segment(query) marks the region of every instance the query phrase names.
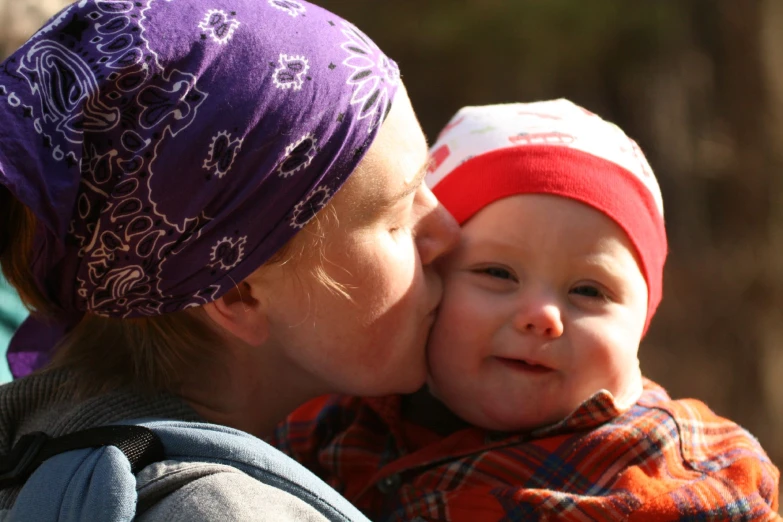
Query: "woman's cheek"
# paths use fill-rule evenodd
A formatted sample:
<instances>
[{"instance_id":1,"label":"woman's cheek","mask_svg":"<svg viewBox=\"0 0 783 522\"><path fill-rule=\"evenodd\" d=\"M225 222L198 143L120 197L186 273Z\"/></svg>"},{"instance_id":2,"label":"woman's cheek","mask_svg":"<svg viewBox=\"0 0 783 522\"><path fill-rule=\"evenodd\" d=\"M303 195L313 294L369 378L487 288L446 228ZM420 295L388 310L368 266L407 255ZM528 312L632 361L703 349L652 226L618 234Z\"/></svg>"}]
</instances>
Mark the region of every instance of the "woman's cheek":
<instances>
[{"instance_id":1,"label":"woman's cheek","mask_svg":"<svg viewBox=\"0 0 783 522\"><path fill-rule=\"evenodd\" d=\"M390 271L395 274L395 280L401 287L408 288L413 285L417 272L421 272L421 268L415 242L411 234L410 230L400 230L401 234L396 237L392 238L392 242L388 246L390 250L387 257L386 262L391 264Z\"/></svg>"},{"instance_id":2,"label":"woman's cheek","mask_svg":"<svg viewBox=\"0 0 783 522\"><path fill-rule=\"evenodd\" d=\"M407 244L398 242L387 233L385 237L375 237L362 243L362 248L347 250L344 255L349 259L359 260L363 261L354 275L359 277L355 277L355 288L350 289L351 296L358 292L364 297L363 302L359 304L363 314L377 315L383 313L404 298L414 285L417 261L415 250L411 241Z\"/></svg>"}]
</instances>

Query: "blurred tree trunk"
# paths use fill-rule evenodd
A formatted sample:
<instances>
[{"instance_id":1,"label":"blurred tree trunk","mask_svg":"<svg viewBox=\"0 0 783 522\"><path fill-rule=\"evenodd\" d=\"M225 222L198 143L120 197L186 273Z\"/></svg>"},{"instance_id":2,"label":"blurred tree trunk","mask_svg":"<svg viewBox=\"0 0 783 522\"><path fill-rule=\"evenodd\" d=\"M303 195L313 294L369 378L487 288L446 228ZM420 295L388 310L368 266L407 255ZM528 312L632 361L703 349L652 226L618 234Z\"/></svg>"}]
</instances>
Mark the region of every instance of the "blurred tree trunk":
<instances>
[{"instance_id":1,"label":"blurred tree trunk","mask_svg":"<svg viewBox=\"0 0 783 522\"><path fill-rule=\"evenodd\" d=\"M770 232L766 267L766 279L770 287L770 305L767 309L763 326L766 333L761 361L765 394L767 401L767 417L761 421L766 425L771 440L778 439L783 431L783 30L783 2L776 0L764 0L761 14L763 25L761 33L762 55L767 91L768 104L765 111L766 144L769 154L768 175L773 185L770 194ZM772 457L780 466L783 459L783 443L778 443Z\"/></svg>"},{"instance_id":2,"label":"blurred tree trunk","mask_svg":"<svg viewBox=\"0 0 783 522\"><path fill-rule=\"evenodd\" d=\"M783 209L781 178L781 44L779 30L783 25L783 5L775 0L721 1L716 2L696 1L686 3L693 32L680 49L658 60L658 72L651 81L639 81L641 92L629 97L648 113L637 117L650 123L648 139L658 144L657 172L667 179L665 195L672 261L667 266L665 299L651 344L642 355L648 372L666 383L674 395L697 395L756 434L777 463L783 459L783 446L775 435L783 428L779 413L783 410L783 333L780 318L783 307ZM777 85L770 81L777 74Z\"/></svg>"},{"instance_id":3,"label":"blurred tree trunk","mask_svg":"<svg viewBox=\"0 0 783 522\"><path fill-rule=\"evenodd\" d=\"M779 193L780 173L770 168L776 153L771 146L769 112L772 94L768 89L761 36L766 25L775 22L781 27L781 20L770 20L764 17L764 0L737 2L721 0L713 35L716 77L716 103L722 107L728 133L734 149L732 160L723 164L714 205L716 244L727 261L717 282L737 280L734 297L723 295L720 284L712 286L715 301L722 304L713 317L707 344L732 342L736 349L724 351L724 364L730 364L729 403L733 416L748 426L752 426L755 434L765 440L772 440L774 433L770 418L774 416L764 381L764 372L767 330L778 290L769 275L768 263L774 256L774 199ZM778 460L783 456L782 447L770 447L771 455ZM749 397L757 397L757 407L749 408ZM731 325L726 332L721 332L723 325ZM710 288L709 281L705 281L705 288Z\"/></svg>"}]
</instances>

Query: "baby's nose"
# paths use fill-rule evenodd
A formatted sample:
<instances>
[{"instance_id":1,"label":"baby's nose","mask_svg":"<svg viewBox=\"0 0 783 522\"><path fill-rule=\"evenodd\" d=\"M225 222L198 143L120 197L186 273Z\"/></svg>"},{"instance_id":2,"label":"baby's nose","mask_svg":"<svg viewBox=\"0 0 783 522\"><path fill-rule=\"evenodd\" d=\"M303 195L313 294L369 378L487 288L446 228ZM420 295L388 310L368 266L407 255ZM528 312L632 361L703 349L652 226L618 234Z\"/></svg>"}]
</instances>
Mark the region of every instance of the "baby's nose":
<instances>
[{"instance_id":1,"label":"baby's nose","mask_svg":"<svg viewBox=\"0 0 783 522\"><path fill-rule=\"evenodd\" d=\"M563 333L563 324L561 314L558 306L553 303L530 303L516 316L515 325L517 329L523 332L537 335L549 338L555 338L560 337Z\"/></svg>"}]
</instances>

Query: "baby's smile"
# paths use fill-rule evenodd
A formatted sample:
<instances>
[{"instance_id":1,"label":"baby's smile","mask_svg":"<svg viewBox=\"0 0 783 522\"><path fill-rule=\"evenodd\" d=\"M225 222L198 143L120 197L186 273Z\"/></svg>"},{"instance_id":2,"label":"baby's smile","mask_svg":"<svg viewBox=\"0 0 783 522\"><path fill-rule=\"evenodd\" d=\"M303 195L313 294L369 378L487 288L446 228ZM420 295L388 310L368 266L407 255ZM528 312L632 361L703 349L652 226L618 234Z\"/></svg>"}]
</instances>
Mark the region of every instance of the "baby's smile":
<instances>
[{"instance_id":1,"label":"baby's smile","mask_svg":"<svg viewBox=\"0 0 783 522\"><path fill-rule=\"evenodd\" d=\"M555 371L553 368L523 359L518 359L502 357L496 357L496 360L513 370L532 375L542 375L551 373Z\"/></svg>"}]
</instances>

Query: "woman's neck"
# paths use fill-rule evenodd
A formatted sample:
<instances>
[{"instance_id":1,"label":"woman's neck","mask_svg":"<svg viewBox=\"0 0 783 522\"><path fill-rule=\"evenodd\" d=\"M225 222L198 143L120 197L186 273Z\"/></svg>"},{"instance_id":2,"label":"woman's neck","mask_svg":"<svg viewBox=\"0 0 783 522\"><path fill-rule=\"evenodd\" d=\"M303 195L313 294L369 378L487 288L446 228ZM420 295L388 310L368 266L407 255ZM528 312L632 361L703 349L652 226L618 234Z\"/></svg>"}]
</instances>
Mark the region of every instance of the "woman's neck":
<instances>
[{"instance_id":1,"label":"woman's neck","mask_svg":"<svg viewBox=\"0 0 783 522\"><path fill-rule=\"evenodd\" d=\"M220 362L209 361L208 367L193 373L198 377L182 387L179 395L206 421L235 428L262 438L270 434L277 424L298 406L320 394L311 384L311 380L302 375L282 358L274 357L275 350L260 348L234 347L227 350L225 360Z\"/></svg>"}]
</instances>

